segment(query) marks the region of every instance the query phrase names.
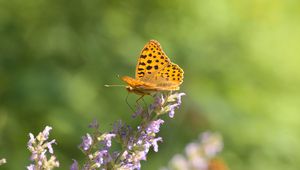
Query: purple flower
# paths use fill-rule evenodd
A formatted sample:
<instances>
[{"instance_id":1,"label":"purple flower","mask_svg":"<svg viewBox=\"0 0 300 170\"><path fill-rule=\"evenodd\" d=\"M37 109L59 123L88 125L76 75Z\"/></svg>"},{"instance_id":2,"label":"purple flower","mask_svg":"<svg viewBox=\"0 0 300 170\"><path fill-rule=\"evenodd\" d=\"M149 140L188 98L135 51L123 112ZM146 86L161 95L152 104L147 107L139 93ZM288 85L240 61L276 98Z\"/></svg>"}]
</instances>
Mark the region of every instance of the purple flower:
<instances>
[{"instance_id":1,"label":"purple flower","mask_svg":"<svg viewBox=\"0 0 300 170\"><path fill-rule=\"evenodd\" d=\"M53 143L55 143L55 139L49 142L47 140L49 136L50 131L52 128L48 126L46 126L44 130L37 135L37 137L34 137L33 133L28 133L30 138L28 142L28 149L31 153L31 155L30 159L36 163L34 164L30 164L27 168L28 170L43 169L48 169L50 170L56 167L59 167L59 163L56 159L56 158L53 154L54 152L52 146ZM50 155L50 156L49 160L47 157L47 151L49 151Z\"/></svg>"},{"instance_id":2,"label":"purple flower","mask_svg":"<svg viewBox=\"0 0 300 170\"><path fill-rule=\"evenodd\" d=\"M213 134L209 132L204 132L201 137L201 141L203 146L203 149L205 153L208 157L213 157L223 149L222 137L218 134Z\"/></svg>"},{"instance_id":3,"label":"purple flower","mask_svg":"<svg viewBox=\"0 0 300 170\"><path fill-rule=\"evenodd\" d=\"M161 110L162 107L165 102L165 100L162 94L157 94L154 99L154 102L150 105L149 110L149 112L151 112L155 110Z\"/></svg>"},{"instance_id":4,"label":"purple flower","mask_svg":"<svg viewBox=\"0 0 300 170\"><path fill-rule=\"evenodd\" d=\"M134 169L139 170L141 169L141 164L139 163L135 164L131 163L127 163L127 164L121 166L120 169L125 170L136 170Z\"/></svg>"},{"instance_id":5,"label":"purple flower","mask_svg":"<svg viewBox=\"0 0 300 170\"><path fill-rule=\"evenodd\" d=\"M154 149L152 149L156 152L158 152L158 146L157 142L159 141L162 142L162 138L160 137L153 139L151 142Z\"/></svg>"},{"instance_id":6,"label":"purple flower","mask_svg":"<svg viewBox=\"0 0 300 170\"><path fill-rule=\"evenodd\" d=\"M108 151L109 150L104 149L104 150L97 151L95 155L94 162L95 164L93 165L96 165L100 167L101 165L106 164L112 161L112 159Z\"/></svg>"},{"instance_id":7,"label":"purple flower","mask_svg":"<svg viewBox=\"0 0 300 170\"><path fill-rule=\"evenodd\" d=\"M169 168L165 168L168 170L179 169L196 169L207 170L211 161L215 157L217 153L221 151L223 144L222 145L222 140L220 135L216 133L204 132L201 136L198 141L190 143L186 146L185 151L185 155L181 155L177 154L173 158L169 163Z\"/></svg>"},{"instance_id":8,"label":"purple flower","mask_svg":"<svg viewBox=\"0 0 300 170\"><path fill-rule=\"evenodd\" d=\"M182 102L181 99L182 96L187 95L184 93L179 93L177 96L177 101L180 106Z\"/></svg>"},{"instance_id":9,"label":"purple flower","mask_svg":"<svg viewBox=\"0 0 300 170\"><path fill-rule=\"evenodd\" d=\"M31 165L27 166L27 170L35 170L35 168L34 164L29 164Z\"/></svg>"},{"instance_id":10,"label":"purple flower","mask_svg":"<svg viewBox=\"0 0 300 170\"><path fill-rule=\"evenodd\" d=\"M71 165L70 170L79 170L79 166L77 161L73 159L73 164Z\"/></svg>"},{"instance_id":11,"label":"purple flower","mask_svg":"<svg viewBox=\"0 0 300 170\"><path fill-rule=\"evenodd\" d=\"M174 117L175 112L175 108L176 108L180 105L176 104L172 104L174 105L170 105L169 108L169 117L172 118Z\"/></svg>"},{"instance_id":12,"label":"purple flower","mask_svg":"<svg viewBox=\"0 0 300 170\"><path fill-rule=\"evenodd\" d=\"M114 121L113 127L113 131L112 132L116 134L118 134L120 130L122 127L122 122L123 121L119 120L115 122Z\"/></svg>"},{"instance_id":13,"label":"purple flower","mask_svg":"<svg viewBox=\"0 0 300 170\"><path fill-rule=\"evenodd\" d=\"M48 126L46 126L44 130L38 134L40 135L37 136L37 140L42 141L44 141L48 139L49 134L52 129L52 127Z\"/></svg>"},{"instance_id":14,"label":"purple flower","mask_svg":"<svg viewBox=\"0 0 300 170\"><path fill-rule=\"evenodd\" d=\"M52 145L53 143L56 144L55 139L47 143L47 148L48 146L49 153L53 154L54 151L53 150Z\"/></svg>"},{"instance_id":15,"label":"purple flower","mask_svg":"<svg viewBox=\"0 0 300 170\"><path fill-rule=\"evenodd\" d=\"M46 126L43 132L42 133L47 140L49 135L49 134L52 129L52 127Z\"/></svg>"},{"instance_id":16,"label":"purple flower","mask_svg":"<svg viewBox=\"0 0 300 170\"><path fill-rule=\"evenodd\" d=\"M97 129L99 128L99 124L97 120L95 118L92 123L90 123L88 127L90 128Z\"/></svg>"},{"instance_id":17,"label":"purple flower","mask_svg":"<svg viewBox=\"0 0 300 170\"><path fill-rule=\"evenodd\" d=\"M143 107L139 105L137 108L136 112L134 113L133 113L132 117L135 118L143 113Z\"/></svg>"},{"instance_id":18,"label":"purple flower","mask_svg":"<svg viewBox=\"0 0 300 170\"><path fill-rule=\"evenodd\" d=\"M175 111L176 108L180 108L179 107L181 104L181 98L184 94L185 96L185 93L177 93L170 95L167 100L170 103L174 103L172 104L167 106L167 109L166 109L169 113L169 117L172 118L174 117Z\"/></svg>"},{"instance_id":19,"label":"purple flower","mask_svg":"<svg viewBox=\"0 0 300 170\"><path fill-rule=\"evenodd\" d=\"M167 100L167 102L177 102L180 106L181 102L181 97L185 95L185 93L175 93L171 95L170 95Z\"/></svg>"},{"instance_id":20,"label":"purple flower","mask_svg":"<svg viewBox=\"0 0 300 170\"><path fill-rule=\"evenodd\" d=\"M146 109L140 106L137 106L137 111L132 115L133 119L140 115L141 121L135 130L121 121L118 121L114 123L112 132L106 133L100 133L98 130L98 123L93 123L97 125L90 125L90 127L95 127L97 130L92 137L88 134L82 138L83 140L80 146L88 158L88 161L83 166L83 170L92 169L103 169L107 168L127 170L132 170L141 169L141 161L146 160L151 146L155 152L158 152L158 142L162 142L162 137L157 137L157 134L160 130L161 125L164 123L164 120L156 118L161 115L168 113L170 117L174 117L175 108L179 108L181 102L181 98L185 93L178 93L172 94L168 93L157 93L152 104ZM111 148L113 139L122 146L122 151L112 151ZM74 162L74 168L78 168L78 164ZM97 139L97 141L93 141L93 139ZM90 148L92 144L94 148Z\"/></svg>"},{"instance_id":21,"label":"purple flower","mask_svg":"<svg viewBox=\"0 0 300 170\"><path fill-rule=\"evenodd\" d=\"M149 133L158 133L160 128L160 125L164 123L165 122L161 119L157 119L159 120L153 121L151 122L146 129L146 132Z\"/></svg>"},{"instance_id":22,"label":"purple flower","mask_svg":"<svg viewBox=\"0 0 300 170\"><path fill-rule=\"evenodd\" d=\"M31 133L29 133L30 140L28 142L28 146L32 146L33 144L34 142L35 144L35 138L33 134Z\"/></svg>"},{"instance_id":23,"label":"purple flower","mask_svg":"<svg viewBox=\"0 0 300 170\"><path fill-rule=\"evenodd\" d=\"M121 138L121 140L126 141L124 140L129 140L126 138L130 137L128 135L131 133L132 129L131 127L126 125L127 124L122 123L122 121L120 120L118 121L116 121L113 126L113 131L111 132L117 135L117 136Z\"/></svg>"},{"instance_id":24,"label":"purple flower","mask_svg":"<svg viewBox=\"0 0 300 170\"><path fill-rule=\"evenodd\" d=\"M84 151L88 151L86 150L90 149L91 146L93 142L92 136L91 138L90 134L87 133L85 137L84 135L82 138L82 142L80 146L80 149L81 147Z\"/></svg>"},{"instance_id":25,"label":"purple flower","mask_svg":"<svg viewBox=\"0 0 300 170\"><path fill-rule=\"evenodd\" d=\"M115 137L116 135L117 134L109 133L104 133L106 134L102 134L99 138L98 136L98 140L103 142L107 147L111 147L111 139Z\"/></svg>"}]
</instances>

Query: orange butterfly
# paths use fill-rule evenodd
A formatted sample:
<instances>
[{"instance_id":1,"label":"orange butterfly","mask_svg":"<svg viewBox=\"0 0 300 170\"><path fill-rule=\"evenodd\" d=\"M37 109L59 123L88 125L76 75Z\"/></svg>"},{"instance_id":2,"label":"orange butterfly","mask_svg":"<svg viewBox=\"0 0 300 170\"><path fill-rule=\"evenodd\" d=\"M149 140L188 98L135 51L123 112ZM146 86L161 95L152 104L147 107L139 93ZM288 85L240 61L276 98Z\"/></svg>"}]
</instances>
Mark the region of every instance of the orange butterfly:
<instances>
[{"instance_id":1,"label":"orange butterfly","mask_svg":"<svg viewBox=\"0 0 300 170\"><path fill-rule=\"evenodd\" d=\"M150 92L163 91L168 91L179 90L179 86L183 81L183 76L184 72L179 66L171 62L167 55L163 51L158 41L154 40L150 40L145 46L142 50L140 55L138 59L138 62L136 67L135 78L127 76L123 76L121 79L127 84L126 89L130 92L132 92L143 96L152 93Z\"/></svg>"}]
</instances>

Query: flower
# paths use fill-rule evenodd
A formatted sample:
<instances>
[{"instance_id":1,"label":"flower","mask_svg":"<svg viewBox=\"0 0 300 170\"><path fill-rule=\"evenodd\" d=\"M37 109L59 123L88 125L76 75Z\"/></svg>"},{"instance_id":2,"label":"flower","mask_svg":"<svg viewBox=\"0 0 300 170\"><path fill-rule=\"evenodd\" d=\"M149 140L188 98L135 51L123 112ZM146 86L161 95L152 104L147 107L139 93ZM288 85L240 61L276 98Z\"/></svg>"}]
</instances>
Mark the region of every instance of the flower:
<instances>
[{"instance_id":1,"label":"flower","mask_svg":"<svg viewBox=\"0 0 300 170\"><path fill-rule=\"evenodd\" d=\"M56 159L55 155L53 155L54 151L53 152L52 144L56 144L55 139L49 142L47 141L49 137L50 132L53 128L49 126L46 126L44 130L37 135L37 137L36 137L31 133L29 133L29 140L27 145L30 152L32 153L30 158L34 163L27 166L27 169L30 170L41 169L45 169L50 170L56 168L54 167L59 167L59 163ZM50 158L48 160L47 155L49 151Z\"/></svg>"},{"instance_id":2,"label":"flower","mask_svg":"<svg viewBox=\"0 0 300 170\"><path fill-rule=\"evenodd\" d=\"M123 153L121 157L121 161L117 166L122 167L119 169L129 169L131 170L136 169L140 169L141 166L140 161L145 160L151 146L153 146L155 152L159 151L158 150L158 146L157 142L162 140L162 138L160 137L155 138L156 135L159 131L160 126L164 121L160 119L148 122L148 126L146 128L142 128L142 126L138 126L137 129L138 134L134 139L134 137L129 140L127 144L127 148Z\"/></svg>"},{"instance_id":3,"label":"flower","mask_svg":"<svg viewBox=\"0 0 300 170\"><path fill-rule=\"evenodd\" d=\"M170 168L173 169L184 170L188 170L189 168L188 162L185 157L179 154L177 154L174 156L173 157L169 163ZM169 169L165 168L163 168L167 170Z\"/></svg>"},{"instance_id":4,"label":"flower","mask_svg":"<svg viewBox=\"0 0 300 170\"><path fill-rule=\"evenodd\" d=\"M31 165L27 166L27 170L35 170L35 165L33 164L29 164Z\"/></svg>"},{"instance_id":5,"label":"flower","mask_svg":"<svg viewBox=\"0 0 300 170\"><path fill-rule=\"evenodd\" d=\"M222 139L221 135L217 134L213 134L210 132L204 132L200 137L201 142L202 140L203 149L205 153L208 157L213 157L223 149L223 146Z\"/></svg>"},{"instance_id":6,"label":"flower","mask_svg":"<svg viewBox=\"0 0 300 170\"><path fill-rule=\"evenodd\" d=\"M166 170L172 170L181 169L185 170L192 169L203 170L207 170L211 167L216 165L212 165L212 161L214 163L216 154L222 150L223 146L222 140L221 136L217 133L206 132L201 135L200 134L199 140L188 144L185 149L185 155L177 154L171 159L167 168L163 168ZM223 169L227 170L225 165L223 162L222 166L224 167Z\"/></svg>"},{"instance_id":7,"label":"flower","mask_svg":"<svg viewBox=\"0 0 300 170\"><path fill-rule=\"evenodd\" d=\"M115 137L116 135L117 134L109 133L105 133L103 134L99 137L98 138L97 137L98 141L102 141L107 147L111 147L111 139Z\"/></svg>"},{"instance_id":8,"label":"flower","mask_svg":"<svg viewBox=\"0 0 300 170\"><path fill-rule=\"evenodd\" d=\"M124 123L120 120L119 120L114 123L112 133L117 135L116 136L116 137L123 141L129 141L130 135L131 133L132 135L132 128Z\"/></svg>"},{"instance_id":9,"label":"flower","mask_svg":"<svg viewBox=\"0 0 300 170\"><path fill-rule=\"evenodd\" d=\"M0 159L0 165L2 165L6 163L6 159L5 158L1 158L3 159Z\"/></svg>"},{"instance_id":10,"label":"flower","mask_svg":"<svg viewBox=\"0 0 300 170\"><path fill-rule=\"evenodd\" d=\"M81 148L85 151L89 150L92 144L93 144L93 140L90 134L87 133L85 137L84 135L82 138L82 143L80 144L80 148Z\"/></svg>"},{"instance_id":11,"label":"flower","mask_svg":"<svg viewBox=\"0 0 300 170\"><path fill-rule=\"evenodd\" d=\"M161 119L156 120L151 122L150 123L146 129L146 132L149 133L158 133L159 131L160 125L164 123L165 122Z\"/></svg>"},{"instance_id":12,"label":"flower","mask_svg":"<svg viewBox=\"0 0 300 170\"><path fill-rule=\"evenodd\" d=\"M169 111L169 117L172 118L174 117L175 112L175 108L179 107L178 106L178 104L172 104L174 105L170 105L168 109Z\"/></svg>"},{"instance_id":13,"label":"flower","mask_svg":"<svg viewBox=\"0 0 300 170\"><path fill-rule=\"evenodd\" d=\"M162 142L162 138L160 137L154 139L153 140L152 138L151 143L153 147L155 152L158 152L158 146L157 142L160 141Z\"/></svg>"},{"instance_id":14,"label":"flower","mask_svg":"<svg viewBox=\"0 0 300 170\"><path fill-rule=\"evenodd\" d=\"M42 141L44 141L48 139L49 134L52 129L52 127L48 126L47 125L43 131L42 133L41 131L37 137L37 140Z\"/></svg>"},{"instance_id":15,"label":"flower","mask_svg":"<svg viewBox=\"0 0 300 170\"><path fill-rule=\"evenodd\" d=\"M172 118L174 117L176 107L177 108L179 108L182 102L181 101L181 97L185 95L185 93L176 93L171 95L167 98L167 102L172 103L174 104L169 105L166 107L166 111L169 112L169 117Z\"/></svg>"},{"instance_id":16,"label":"flower","mask_svg":"<svg viewBox=\"0 0 300 170\"><path fill-rule=\"evenodd\" d=\"M103 150L96 152L94 156L95 164L99 165L99 166L103 164L104 164L105 160L104 160L107 155L108 155L108 151L106 150Z\"/></svg>"},{"instance_id":17,"label":"flower","mask_svg":"<svg viewBox=\"0 0 300 170\"><path fill-rule=\"evenodd\" d=\"M133 118L135 118L143 113L143 107L139 105L138 106L136 112L135 111L132 115Z\"/></svg>"},{"instance_id":18,"label":"flower","mask_svg":"<svg viewBox=\"0 0 300 170\"><path fill-rule=\"evenodd\" d=\"M77 161L73 159L73 164L71 165L70 170L79 170L79 166Z\"/></svg>"},{"instance_id":19,"label":"flower","mask_svg":"<svg viewBox=\"0 0 300 170\"><path fill-rule=\"evenodd\" d=\"M153 147L154 152L158 152L158 143L163 141L162 137L157 137L157 133L160 131L160 127L165 121L157 117L168 112L170 117L174 117L175 108L179 108L181 101L181 96L186 95L183 93L173 93L175 94L167 93L157 93L152 104L151 103L146 109L138 104L137 109L132 116L133 118L140 117L141 122L134 128L124 123L120 120L115 122L113 126L113 131L101 133L98 129L99 129L98 123L92 123L91 127L95 128L95 132L92 135L88 134L82 137L82 143L80 146L83 152L88 158L87 162L84 163L83 168L84 170L89 169L109 169L132 170L141 169L141 161L145 161L151 147ZM121 145L122 149L121 151L111 151L112 140L114 140ZM71 170L78 170L78 164L75 160L71 166Z\"/></svg>"},{"instance_id":20,"label":"flower","mask_svg":"<svg viewBox=\"0 0 300 170\"><path fill-rule=\"evenodd\" d=\"M161 110L163 105L165 102L164 96L163 95L159 93L160 94L158 94L154 97L154 101L149 107L149 111L147 112L151 112L156 110L159 111Z\"/></svg>"},{"instance_id":21,"label":"flower","mask_svg":"<svg viewBox=\"0 0 300 170\"><path fill-rule=\"evenodd\" d=\"M98 129L99 128L99 124L97 120L93 120L93 122L89 124L88 128L89 126L89 128Z\"/></svg>"},{"instance_id":22,"label":"flower","mask_svg":"<svg viewBox=\"0 0 300 170\"><path fill-rule=\"evenodd\" d=\"M49 151L49 153L53 154L54 150L53 152L52 144L56 144L55 139L47 143L46 144L46 145Z\"/></svg>"}]
</instances>

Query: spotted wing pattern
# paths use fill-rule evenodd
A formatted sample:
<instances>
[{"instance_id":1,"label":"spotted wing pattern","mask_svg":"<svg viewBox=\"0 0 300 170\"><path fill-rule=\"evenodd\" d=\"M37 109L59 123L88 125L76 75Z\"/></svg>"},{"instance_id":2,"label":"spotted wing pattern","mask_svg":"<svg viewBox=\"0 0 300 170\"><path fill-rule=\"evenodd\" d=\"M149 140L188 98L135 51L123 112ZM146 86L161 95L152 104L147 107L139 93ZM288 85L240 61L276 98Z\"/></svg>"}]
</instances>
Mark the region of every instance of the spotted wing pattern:
<instances>
[{"instance_id":1,"label":"spotted wing pattern","mask_svg":"<svg viewBox=\"0 0 300 170\"><path fill-rule=\"evenodd\" d=\"M122 79L129 85L132 92L141 93L144 91L163 91L178 90L180 85L183 81L183 77L184 71L176 64L172 63L165 53L163 51L158 41L154 40L150 40L145 46L142 51L139 57L136 69L135 79L132 78L125 75Z\"/></svg>"},{"instance_id":2,"label":"spotted wing pattern","mask_svg":"<svg viewBox=\"0 0 300 170\"><path fill-rule=\"evenodd\" d=\"M152 83L157 84L155 85L159 88L172 90L179 89L179 85L183 82L183 71L177 64L171 63L169 65L165 67L157 73Z\"/></svg>"},{"instance_id":3,"label":"spotted wing pattern","mask_svg":"<svg viewBox=\"0 0 300 170\"><path fill-rule=\"evenodd\" d=\"M139 79L143 81L148 81L152 79L155 75L155 73L161 70L165 67L170 63L171 63L170 59L167 57L161 48L160 43L154 40L150 40L145 46L142 51L138 60L138 62L136 68L136 76L135 74L136 79Z\"/></svg>"}]
</instances>

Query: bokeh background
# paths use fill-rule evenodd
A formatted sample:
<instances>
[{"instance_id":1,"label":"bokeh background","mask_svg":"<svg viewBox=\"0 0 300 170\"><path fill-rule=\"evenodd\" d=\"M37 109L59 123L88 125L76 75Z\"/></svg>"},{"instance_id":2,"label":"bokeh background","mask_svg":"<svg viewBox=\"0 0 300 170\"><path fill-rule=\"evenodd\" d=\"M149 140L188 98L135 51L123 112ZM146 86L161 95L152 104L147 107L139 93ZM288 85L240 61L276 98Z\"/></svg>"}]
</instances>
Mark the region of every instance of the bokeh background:
<instances>
[{"instance_id":1,"label":"bokeh background","mask_svg":"<svg viewBox=\"0 0 300 170\"><path fill-rule=\"evenodd\" d=\"M88 132L88 124L95 118L100 122L102 131L109 131L114 121L121 119L132 125L136 125L137 121L130 118L131 111L125 102L127 92L122 88L105 88L103 84L123 84L117 75L134 75L137 58L145 43L151 39L158 40L172 61L180 65L185 72L185 78L181 90L187 94L183 99L182 107L177 111L174 119L163 117L166 121L159 134L164 138L164 143L160 145L158 153L151 152L147 160L141 167L146 170L158 169L167 164L172 155L183 152L186 144L196 139L200 133L208 130L222 133L225 147L221 156L232 170L280 170L285 169L300 170L300 58L299 54L300 26L300 2L295 0L257 0L251 1L227 0L204 1L190 0L114 1L92 0L87 1L73 0L29 0L25 1L15 0L0 0L0 157L6 157L8 162L0 169L24 169L29 163L30 154L26 147L29 132L38 133L47 125L54 127L50 138L55 138L59 144L53 147L61 164L60 169L68 169L73 159L82 160L84 156L77 147L81 140L81 136ZM130 95L128 101L134 103L138 96Z\"/></svg>"}]
</instances>

